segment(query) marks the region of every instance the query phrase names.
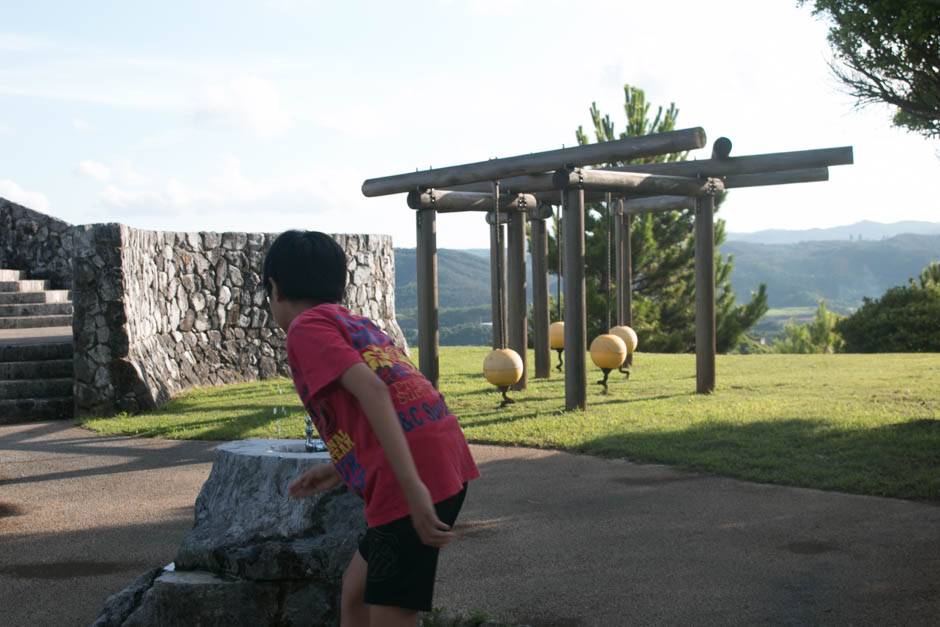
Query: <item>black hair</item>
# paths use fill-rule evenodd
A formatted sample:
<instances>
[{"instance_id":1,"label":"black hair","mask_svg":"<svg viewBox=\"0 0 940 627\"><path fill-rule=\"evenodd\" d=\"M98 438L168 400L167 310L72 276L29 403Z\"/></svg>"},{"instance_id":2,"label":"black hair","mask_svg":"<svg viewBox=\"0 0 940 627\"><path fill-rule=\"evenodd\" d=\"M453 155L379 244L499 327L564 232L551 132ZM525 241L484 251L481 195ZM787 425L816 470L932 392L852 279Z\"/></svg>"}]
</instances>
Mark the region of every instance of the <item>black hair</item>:
<instances>
[{"instance_id":1,"label":"black hair","mask_svg":"<svg viewBox=\"0 0 940 627\"><path fill-rule=\"evenodd\" d=\"M270 295L271 287L269 279L273 279L278 285L281 297L294 300L312 300L318 303L338 303L343 299L347 278L346 256L343 250L333 238L321 232L311 231L289 230L280 234L272 244L265 258L263 269L263 280L266 290Z\"/></svg>"}]
</instances>

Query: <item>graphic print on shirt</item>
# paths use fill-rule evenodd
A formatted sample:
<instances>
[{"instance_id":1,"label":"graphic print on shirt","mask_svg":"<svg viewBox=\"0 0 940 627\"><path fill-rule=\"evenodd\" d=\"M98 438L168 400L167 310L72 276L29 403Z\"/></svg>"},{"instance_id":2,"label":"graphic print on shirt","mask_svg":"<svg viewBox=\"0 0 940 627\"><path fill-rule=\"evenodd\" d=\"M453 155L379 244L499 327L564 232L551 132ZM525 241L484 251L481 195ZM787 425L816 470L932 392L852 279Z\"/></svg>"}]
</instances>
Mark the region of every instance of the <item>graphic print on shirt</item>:
<instances>
[{"instance_id":1,"label":"graphic print on shirt","mask_svg":"<svg viewBox=\"0 0 940 627\"><path fill-rule=\"evenodd\" d=\"M391 343L390 338L376 326L372 321L367 318L359 317L350 317L340 314L335 314L336 319L343 323L349 334L354 349L361 352L366 347L370 345L383 346Z\"/></svg>"},{"instance_id":2,"label":"graphic print on shirt","mask_svg":"<svg viewBox=\"0 0 940 627\"><path fill-rule=\"evenodd\" d=\"M336 411L327 399L315 400L311 398L303 405L313 420L320 436L324 441L330 454L331 461L346 483L353 491L361 496L365 488L366 480L365 470L361 467L356 458L355 443L345 431L337 428L337 422Z\"/></svg>"},{"instance_id":3,"label":"graphic print on shirt","mask_svg":"<svg viewBox=\"0 0 940 627\"><path fill-rule=\"evenodd\" d=\"M326 442L332 462L348 487L361 497L366 487L366 471L361 467L356 459L355 450L355 444L347 433L339 428L332 438Z\"/></svg>"}]
</instances>

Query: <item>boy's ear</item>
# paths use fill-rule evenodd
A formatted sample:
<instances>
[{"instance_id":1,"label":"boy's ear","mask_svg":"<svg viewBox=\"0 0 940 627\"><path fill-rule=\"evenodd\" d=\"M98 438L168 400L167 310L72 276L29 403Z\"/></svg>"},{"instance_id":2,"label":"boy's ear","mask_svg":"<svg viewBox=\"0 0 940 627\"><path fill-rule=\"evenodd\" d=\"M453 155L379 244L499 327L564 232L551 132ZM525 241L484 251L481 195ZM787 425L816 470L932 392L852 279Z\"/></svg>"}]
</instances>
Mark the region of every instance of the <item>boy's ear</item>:
<instances>
[{"instance_id":1,"label":"boy's ear","mask_svg":"<svg viewBox=\"0 0 940 627\"><path fill-rule=\"evenodd\" d=\"M273 278L269 277L269 281L271 289L270 296L271 300L280 301L280 294L279 287L277 283Z\"/></svg>"}]
</instances>

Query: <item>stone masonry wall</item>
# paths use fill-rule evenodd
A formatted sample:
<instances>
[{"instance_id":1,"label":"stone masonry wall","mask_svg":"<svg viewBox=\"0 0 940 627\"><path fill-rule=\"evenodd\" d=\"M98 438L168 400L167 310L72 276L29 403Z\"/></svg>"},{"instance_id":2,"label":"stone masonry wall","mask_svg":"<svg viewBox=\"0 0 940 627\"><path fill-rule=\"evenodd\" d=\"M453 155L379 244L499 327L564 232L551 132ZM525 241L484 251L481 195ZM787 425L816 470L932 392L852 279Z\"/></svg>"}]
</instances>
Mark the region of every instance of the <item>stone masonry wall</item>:
<instances>
[{"instance_id":1,"label":"stone masonry wall","mask_svg":"<svg viewBox=\"0 0 940 627\"><path fill-rule=\"evenodd\" d=\"M72 254L71 225L65 222L0 198L0 268L22 270L27 274L24 278L49 280L52 289L70 289L72 282L71 256Z\"/></svg>"},{"instance_id":2,"label":"stone masonry wall","mask_svg":"<svg viewBox=\"0 0 940 627\"><path fill-rule=\"evenodd\" d=\"M264 255L277 234L249 233L184 233L140 231L117 223L74 226L74 279L75 393L76 413L111 414L123 411L132 413L153 407L185 388L222 384L288 375L284 335L270 316L261 279ZM354 313L369 316L400 345L406 345L394 313L394 258L391 237L376 235L333 235L347 253L349 277L344 304Z\"/></svg>"}]
</instances>

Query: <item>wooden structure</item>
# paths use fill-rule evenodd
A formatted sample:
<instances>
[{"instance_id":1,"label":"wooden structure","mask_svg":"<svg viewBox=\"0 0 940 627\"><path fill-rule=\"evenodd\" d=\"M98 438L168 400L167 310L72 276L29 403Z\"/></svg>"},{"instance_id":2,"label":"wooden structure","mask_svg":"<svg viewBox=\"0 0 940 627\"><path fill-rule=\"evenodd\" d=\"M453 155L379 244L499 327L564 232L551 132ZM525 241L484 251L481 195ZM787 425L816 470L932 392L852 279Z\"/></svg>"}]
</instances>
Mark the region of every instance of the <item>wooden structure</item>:
<instances>
[{"instance_id":1,"label":"wooden structure","mask_svg":"<svg viewBox=\"0 0 940 627\"><path fill-rule=\"evenodd\" d=\"M731 141L724 137L716 141L710 159L589 169L583 166L627 161L631 159L704 148L706 135L700 127L677 131L366 180L361 187L366 197L408 192L408 206L417 211L419 369L438 386L436 214L457 211L486 211L491 228L491 269L508 267L506 282L494 274L494 348L505 327L508 331L509 347L517 351L526 366L525 219L531 221L536 377L550 377L546 218L551 217L551 205L561 205L565 320L565 368L566 410L586 407L586 328L584 242L585 203L606 200L614 212L618 325L632 325L630 288L632 277L630 242L630 216L646 212L695 210L696 362L696 393L711 393L715 388L715 354L714 197L723 189L828 180L828 166L853 163L852 147L730 157ZM495 263L504 253L501 243L508 240L508 263ZM509 225L507 238L500 235L505 221ZM515 389L526 387L526 372ZM500 284L509 286L503 294L495 291Z\"/></svg>"}]
</instances>

